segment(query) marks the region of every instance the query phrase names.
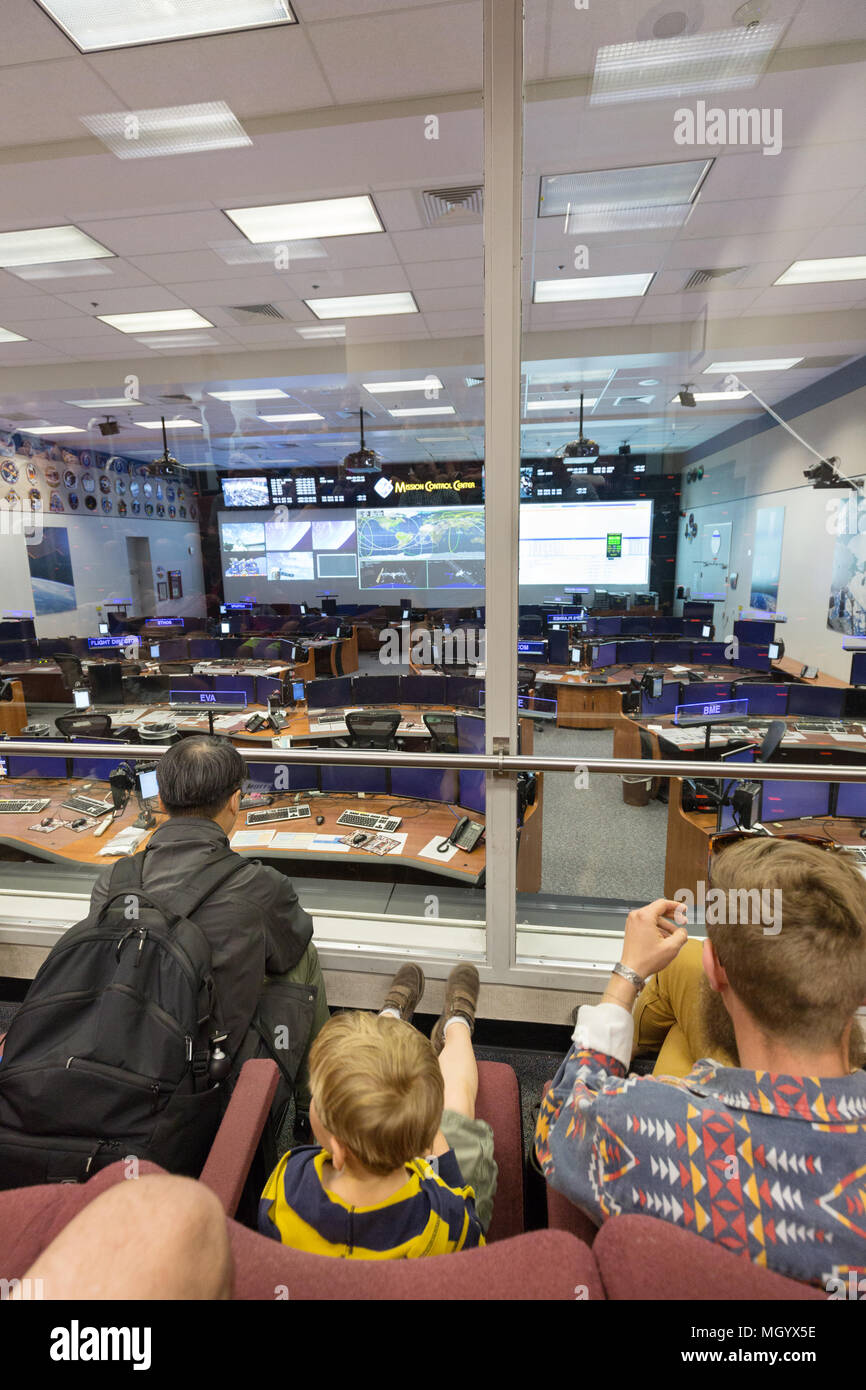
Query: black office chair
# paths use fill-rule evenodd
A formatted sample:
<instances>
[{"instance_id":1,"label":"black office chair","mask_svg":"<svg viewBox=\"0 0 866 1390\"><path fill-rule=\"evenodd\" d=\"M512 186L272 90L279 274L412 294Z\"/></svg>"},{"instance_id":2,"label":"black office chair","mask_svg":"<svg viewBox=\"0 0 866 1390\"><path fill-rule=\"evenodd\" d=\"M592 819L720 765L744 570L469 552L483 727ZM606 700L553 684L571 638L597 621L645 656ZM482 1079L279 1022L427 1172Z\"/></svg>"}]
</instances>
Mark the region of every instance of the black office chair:
<instances>
[{"instance_id":1,"label":"black office chair","mask_svg":"<svg viewBox=\"0 0 866 1390\"><path fill-rule=\"evenodd\" d=\"M348 747L386 750L396 747L396 732L400 724L402 716L400 710L388 709L377 709L373 710L351 711L346 714L346 723L349 735Z\"/></svg>"},{"instance_id":2,"label":"black office chair","mask_svg":"<svg viewBox=\"0 0 866 1390\"><path fill-rule=\"evenodd\" d=\"M460 752L456 726L456 715L449 713L431 711L423 713L423 721L431 736L434 745L433 752L454 753Z\"/></svg>"},{"instance_id":3,"label":"black office chair","mask_svg":"<svg viewBox=\"0 0 866 1390\"><path fill-rule=\"evenodd\" d=\"M55 721L56 727L65 739L82 738L104 739L112 736L112 717L106 714L81 712L81 713L58 716Z\"/></svg>"},{"instance_id":4,"label":"black office chair","mask_svg":"<svg viewBox=\"0 0 866 1390\"><path fill-rule=\"evenodd\" d=\"M77 683L80 686L84 679L84 674L82 662L78 657L70 654L57 652L52 655L51 659L60 668L65 688L71 691Z\"/></svg>"},{"instance_id":5,"label":"black office chair","mask_svg":"<svg viewBox=\"0 0 866 1390\"><path fill-rule=\"evenodd\" d=\"M534 668L526 666L518 666L517 671L517 678L518 692L523 693L527 692L533 688L535 684L537 673Z\"/></svg>"}]
</instances>

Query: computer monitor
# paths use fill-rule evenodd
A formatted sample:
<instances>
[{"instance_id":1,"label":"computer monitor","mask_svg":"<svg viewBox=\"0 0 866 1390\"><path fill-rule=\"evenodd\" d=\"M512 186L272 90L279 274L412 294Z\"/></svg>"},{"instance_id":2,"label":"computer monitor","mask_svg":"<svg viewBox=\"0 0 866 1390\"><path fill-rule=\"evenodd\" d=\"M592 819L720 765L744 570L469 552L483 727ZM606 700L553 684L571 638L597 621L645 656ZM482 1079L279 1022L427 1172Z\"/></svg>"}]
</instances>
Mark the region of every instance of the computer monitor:
<instances>
[{"instance_id":1,"label":"computer monitor","mask_svg":"<svg viewBox=\"0 0 866 1390\"><path fill-rule=\"evenodd\" d=\"M735 698L748 700L748 715L771 715L775 717L783 717L787 714L788 698L790 687L787 683L744 683L735 685Z\"/></svg>"},{"instance_id":2,"label":"computer monitor","mask_svg":"<svg viewBox=\"0 0 866 1390\"><path fill-rule=\"evenodd\" d=\"M739 620L734 623L734 634L740 642L752 646L763 646L773 641L775 633L775 623L765 621Z\"/></svg>"},{"instance_id":3,"label":"computer monitor","mask_svg":"<svg viewBox=\"0 0 866 1390\"><path fill-rule=\"evenodd\" d=\"M100 622L98 625L98 630L100 635L109 635L109 626L107 622Z\"/></svg>"},{"instance_id":4,"label":"computer monitor","mask_svg":"<svg viewBox=\"0 0 866 1390\"><path fill-rule=\"evenodd\" d=\"M651 715L672 714L681 702L680 697L681 686L678 681L663 683L661 695L657 698L644 695L642 702L642 715Z\"/></svg>"},{"instance_id":5,"label":"computer monitor","mask_svg":"<svg viewBox=\"0 0 866 1390\"><path fill-rule=\"evenodd\" d=\"M582 653L580 648L574 648L571 652L571 664L578 665L581 663Z\"/></svg>"},{"instance_id":6,"label":"computer monitor","mask_svg":"<svg viewBox=\"0 0 866 1390\"><path fill-rule=\"evenodd\" d=\"M775 642L768 643L768 655L770 663L780 660L783 652L783 644Z\"/></svg>"},{"instance_id":7,"label":"computer monitor","mask_svg":"<svg viewBox=\"0 0 866 1390\"><path fill-rule=\"evenodd\" d=\"M731 683L717 682L691 682L684 685L682 703L688 705L730 700L732 688Z\"/></svg>"},{"instance_id":8,"label":"computer monitor","mask_svg":"<svg viewBox=\"0 0 866 1390\"><path fill-rule=\"evenodd\" d=\"M854 652L851 663L850 682L851 686L866 686L866 650Z\"/></svg>"},{"instance_id":9,"label":"computer monitor","mask_svg":"<svg viewBox=\"0 0 866 1390\"><path fill-rule=\"evenodd\" d=\"M726 660L726 644L722 642L717 643L700 641L694 644L692 648L691 663L705 665L723 664Z\"/></svg>"},{"instance_id":10,"label":"computer monitor","mask_svg":"<svg viewBox=\"0 0 866 1390\"><path fill-rule=\"evenodd\" d=\"M740 643L733 659L733 664L741 668L763 671L770 671L770 658L768 646L751 646Z\"/></svg>"},{"instance_id":11,"label":"computer monitor","mask_svg":"<svg viewBox=\"0 0 866 1390\"><path fill-rule=\"evenodd\" d=\"M401 695L399 674L389 675L355 676L353 698L356 703L367 705L382 705L391 706L399 704Z\"/></svg>"},{"instance_id":12,"label":"computer monitor","mask_svg":"<svg viewBox=\"0 0 866 1390\"><path fill-rule=\"evenodd\" d=\"M320 769L318 765L302 764L288 764L284 762L266 763L257 762L249 764L248 775L245 785L245 791L272 792L279 794L302 791L318 790Z\"/></svg>"},{"instance_id":13,"label":"computer monitor","mask_svg":"<svg viewBox=\"0 0 866 1390\"><path fill-rule=\"evenodd\" d=\"M701 639L711 639L713 635L713 629L712 625L708 623L701 624Z\"/></svg>"},{"instance_id":14,"label":"computer monitor","mask_svg":"<svg viewBox=\"0 0 866 1390\"><path fill-rule=\"evenodd\" d=\"M303 603L298 604L299 610L299 616L306 616L308 612L307 604Z\"/></svg>"},{"instance_id":15,"label":"computer monitor","mask_svg":"<svg viewBox=\"0 0 866 1390\"><path fill-rule=\"evenodd\" d=\"M445 704L471 709L480 709L480 702L485 688L483 682L476 677L448 676L446 680L445 693ZM404 677L404 688L407 679Z\"/></svg>"},{"instance_id":16,"label":"computer monitor","mask_svg":"<svg viewBox=\"0 0 866 1390\"><path fill-rule=\"evenodd\" d=\"M24 755L11 755L6 758L7 774L10 778L67 778L67 756L55 757L51 756L23 754Z\"/></svg>"},{"instance_id":17,"label":"computer monitor","mask_svg":"<svg viewBox=\"0 0 866 1390\"><path fill-rule=\"evenodd\" d=\"M692 659L692 643L677 641L657 641L654 646L653 659L656 663L671 664L685 663Z\"/></svg>"},{"instance_id":18,"label":"computer monitor","mask_svg":"<svg viewBox=\"0 0 866 1390\"><path fill-rule=\"evenodd\" d=\"M348 767L336 765L322 765L321 770L321 785L323 793L338 793L355 794L359 792L384 795L388 793L389 769L369 767Z\"/></svg>"},{"instance_id":19,"label":"computer monitor","mask_svg":"<svg viewBox=\"0 0 866 1390\"><path fill-rule=\"evenodd\" d=\"M797 819L804 817L828 816L830 807L831 782L764 781L763 785L761 811L761 821L771 821Z\"/></svg>"},{"instance_id":20,"label":"computer monitor","mask_svg":"<svg viewBox=\"0 0 866 1390\"><path fill-rule=\"evenodd\" d=\"M836 790L836 808L835 815L840 816L851 816L856 820L866 820L866 782L840 782Z\"/></svg>"},{"instance_id":21,"label":"computer monitor","mask_svg":"<svg viewBox=\"0 0 866 1390\"><path fill-rule=\"evenodd\" d=\"M653 643L649 641L630 641L617 643L617 662L628 665L648 663L652 661L653 653Z\"/></svg>"},{"instance_id":22,"label":"computer monitor","mask_svg":"<svg viewBox=\"0 0 866 1390\"><path fill-rule=\"evenodd\" d=\"M149 654L151 659L160 659L160 643L151 643L149 649Z\"/></svg>"},{"instance_id":23,"label":"computer monitor","mask_svg":"<svg viewBox=\"0 0 866 1390\"><path fill-rule=\"evenodd\" d=\"M229 621L224 621L220 623L220 630L221 634L226 635L231 635L231 625Z\"/></svg>"},{"instance_id":24,"label":"computer monitor","mask_svg":"<svg viewBox=\"0 0 866 1390\"><path fill-rule=\"evenodd\" d=\"M483 771L474 769L466 770L461 769L459 773L459 779L458 800L460 807L481 814L485 812L486 801L485 790L485 775Z\"/></svg>"},{"instance_id":25,"label":"computer monitor","mask_svg":"<svg viewBox=\"0 0 866 1390\"><path fill-rule=\"evenodd\" d=\"M310 709L326 709L350 705L353 701L353 682L350 676L336 678L317 679L307 684L306 689L307 704Z\"/></svg>"},{"instance_id":26,"label":"computer monitor","mask_svg":"<svg viewBox=\"0 0 866 1390\"><path fill-rule=\"evenodd\" d=\"M622 630L622 618L618 617L597 618L596 631L598 635L605 636L619 635Z\"/></svg>"},{"instance_id":27,"label":"computer monitor","mask_svg":"<svg viewBox=\"0 0 866 1390\"><path fill-rule=\"evenodd\" d=\"M451 695L446 693L459 678L436 675L406 675L400 679L400 700L408 704L429 704L456 703Z\"/></svg>"},{"instance_id":28,"label":"computer monitor","mask_svg":"<svg viewBox=\"0 0 866 1390\"><path fill-rule=\"evenodd\" d=\"M610 641L601 643L593 646L593 653L592 666L596 669L615 665L617 661L617 642Z\"/></svg>"},{"instance_id":29,"label":"computer monitor","mask_svg":"<svg viewBox=\"0 0 866 1390\"><path fill-rule=\"evenodd\" d=\"M73 699L75 708L79 710L86 710L90 708L90 694L88 690L84 689L73 689Z\"/></svg>"},{"instance_id":30,"label":"computer monitor","mask_svg":"<svg viewBox=\"0 0 866 1390\"><path fill-rule=\"evenodd\" d=\"M425 801L446 802L452 804L457 802L459 785L457 769L420 768L394 768L391 772L391 781L390 794L395 797L405 797Z\"/></svg>"},{"instance_id":31,"label":"computer monitor","mask_svg":"<svg viewBox=\"0 0 866 1390\"><path fill-rule=\"evenodd\" d=\"M485 721L483 717L469 714L457 714L456 719L456 726L459 752L464 753L470 753L485 754Z\"/></svg>"},{"instance_id":32,"label":"computer monitor","mask_svg":"<svg viewBox=\"0 0 866 1390\"><path fill-rule=\"evenodd\" d=\"M336 615L338 606L336 598L329 598L331 597L322 599L322 611L325 615L332 616Z\"/></svg>"},{"instance_id":33,"label":"computer monitor","mask_svg":"<svg viewBox=\"0 0 866 1390\"><path fill-rule=\"evenodd\" d=\"M683 603L683 616L687 618L696 618L706 620L712 620L714 603L708 601L688 600Z\"/></svg>"},{"instance_id":34,"label":"computer monitor","mask_svg":"<svg viewBox=\"0 0 866 1390\"><path fill-rule=\"evenodd\" d=\"M846 691L845 687L809 686L793 682L789 687L787 715L793 716L802 715L829 718L839 718L842 714Z\"/></svg>"},{"instance_id":35,"label":"computer monitor","mask_svg":"<svg viewBox=\"0 0 866 1390\"><path fill-rule=\"evenodd\" d=\"M157 775L156 768L137 773L139 796L145 801L156 798L159 794L158 790Z\"/></svg>"},{"instance_id":36,"label":"computer monitor","mask_svg":"<svg viewBox=\"0 0 866 1390\"><path fill-rule=\"evenodd\" d=\"M292 699L297 703L303 702L305 698L305 685L303 681L293 681L291 684Z\"/></svg>"}]
</instances>

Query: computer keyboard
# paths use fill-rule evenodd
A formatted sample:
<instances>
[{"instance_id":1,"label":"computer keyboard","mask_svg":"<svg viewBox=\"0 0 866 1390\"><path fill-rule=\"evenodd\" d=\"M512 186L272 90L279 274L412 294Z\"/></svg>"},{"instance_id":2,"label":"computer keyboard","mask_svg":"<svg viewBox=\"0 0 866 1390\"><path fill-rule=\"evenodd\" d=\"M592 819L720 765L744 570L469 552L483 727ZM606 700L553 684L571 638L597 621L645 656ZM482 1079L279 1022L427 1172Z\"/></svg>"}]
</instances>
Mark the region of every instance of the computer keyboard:
<instances>
[{"instance_id":1,"label":"computer keyboard","mask_svg":"<svg viewBox=\"0 0 866 1390\"><path fill-rule=\"evenodd\" d=\"M50 799L0 799L0 813L17 814L21 813L34 814L43 810L50 804Z\"/></svg>"},{"instance_id":2,"label":"computer keyboard","mask_svg":"<svg viewBox=\"0 0 866 1390\"><path fill-rule=\"evenodd\" d=\"M804 731L812 733L840 733L845 731L843 725L837 721L826 721L819 718L807 717L798 717L797 722L798 728L802 727Z\"/></svg>"},{"instance_id":3,"label":"computer keyboard","mask_svg":"<svg viewBox=\"0 0 866 1390\"><path fill-rule=\"evenodd\" d=\"M294 820L311 817L311 811L309 805L304 804L290 807L283 807L250 812L246 817L246 825L259 825L274 822Z\"/></svg>"},{"instance_id":4,"label":"computer keyboard","mask_svg":"<svg viewBox=\"0 0 866 1390\"><path fill-rule=\"evenodd\" d=\"M97 800L82 796L74 797L62 803L62 807L89 817L98 818L112 811L113 807Z\"/></svg>"},{"instance_id":5,"label":"computer keyboard","mask_svg":"<svg viewBox=\"0 0 866 1390\"><path fill-rule=\"evenodd\" d=\"M401 818L390 816L346 810L341 813L337 820L337 824L362 829L383 832L392 832L397 830L401 823Z\"/></svg>"}]
</instances>

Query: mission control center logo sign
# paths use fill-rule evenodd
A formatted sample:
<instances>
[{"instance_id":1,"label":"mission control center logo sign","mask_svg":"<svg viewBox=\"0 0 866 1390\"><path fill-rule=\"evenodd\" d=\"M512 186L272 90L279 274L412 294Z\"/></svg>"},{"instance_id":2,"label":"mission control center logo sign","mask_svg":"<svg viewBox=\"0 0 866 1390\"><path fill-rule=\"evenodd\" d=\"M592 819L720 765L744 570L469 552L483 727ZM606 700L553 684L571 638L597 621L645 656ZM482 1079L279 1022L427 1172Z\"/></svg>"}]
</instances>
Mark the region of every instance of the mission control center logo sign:
<instances>
[{"instance_id":1,"label":"mission control center logo sign","mask_svg":"<svg viewBox=\"0 0 866 1390\"><path fill-rule=\"evenodd\" d=\"M382 500L389 498L393 493L402 494L417 492L433 493L443 491L461 491L467 489L475 490L478 483L474 480L458 480L440 481L428 480L424 482L410 482L400 479L395 482L382 475L373 486L373 489Z\"/></svg>"}]
</instances>

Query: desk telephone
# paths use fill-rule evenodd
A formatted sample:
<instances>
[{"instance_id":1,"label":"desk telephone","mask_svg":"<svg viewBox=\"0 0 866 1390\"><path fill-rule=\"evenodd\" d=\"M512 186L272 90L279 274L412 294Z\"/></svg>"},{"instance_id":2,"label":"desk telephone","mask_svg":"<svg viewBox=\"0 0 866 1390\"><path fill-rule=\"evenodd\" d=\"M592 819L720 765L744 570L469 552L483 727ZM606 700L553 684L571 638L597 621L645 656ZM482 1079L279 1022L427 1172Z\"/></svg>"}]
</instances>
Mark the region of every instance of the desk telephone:
<instances>
[{"instance_id":1,"label":"desk telephone","mask_svg":"<svg viewBox=\"0 0 866 1390\"><path fill-rule=\"evenodd\" d=\"M277 734L281 732L282 726L276 715L272 714L266 716L256 713L245 724L245 730L249 732L256 732L267 726L271 728Z\"/></svg>"},{"instance_id":2,"label":"desk telephone","mask_svg":"<svg viewBox=\"0 0 866 1390\"><path fill-rule=\"evenodd\" d=\"M455 825L450 835L437 846L437 852L444 853L453 845L467 853L471 853L478 843L485 830L485 826L464 816Z\"/></svg>"}]
</instances>

